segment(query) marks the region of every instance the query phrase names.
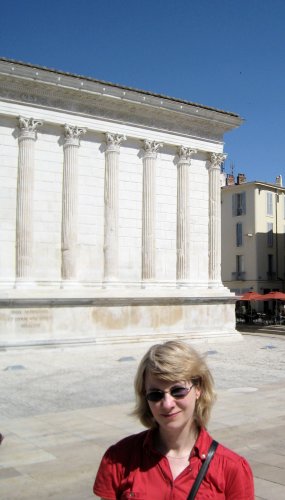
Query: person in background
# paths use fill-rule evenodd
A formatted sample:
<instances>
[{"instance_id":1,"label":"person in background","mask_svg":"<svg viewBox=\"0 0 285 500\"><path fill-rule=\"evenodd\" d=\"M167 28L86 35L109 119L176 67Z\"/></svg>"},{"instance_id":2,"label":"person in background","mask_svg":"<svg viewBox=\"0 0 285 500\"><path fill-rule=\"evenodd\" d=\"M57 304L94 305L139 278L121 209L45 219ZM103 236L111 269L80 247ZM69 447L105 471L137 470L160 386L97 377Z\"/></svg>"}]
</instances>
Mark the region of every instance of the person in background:
<instances>
[{"instance_id":1,"label":"person in background","mask_svg":"<svg viewBox=\"0 0 285 500\"><path fill-rule=\"evenodd\" d=\"M103 456L96 476L93 492L104 500L125 499L129 498L155 500L165 499L186 500L194 483L199 471L207 456L212 440L206 428L215 398L213 379L204 359L186 343L179 341L170 341L150 347L140 362L135 379L136 406L133 413L148 430L127 437L110 447ZM242 457L219 443L195 498L204 499L254 500L254 488L252 471L247 461Z\"/></svg>"}]
</instances>

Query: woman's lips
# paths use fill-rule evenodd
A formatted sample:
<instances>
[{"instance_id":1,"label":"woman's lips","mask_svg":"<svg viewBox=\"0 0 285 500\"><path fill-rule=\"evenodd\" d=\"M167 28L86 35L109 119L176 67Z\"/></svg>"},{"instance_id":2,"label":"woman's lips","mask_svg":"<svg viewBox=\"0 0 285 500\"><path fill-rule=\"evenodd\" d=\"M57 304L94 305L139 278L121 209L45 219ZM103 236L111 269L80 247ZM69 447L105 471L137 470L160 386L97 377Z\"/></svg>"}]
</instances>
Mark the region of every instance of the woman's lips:
<instances>
[{"instance_id":1,"label":"woman's lips","mask_svg":"<svg viewBox=\"0 0 285 500\"><path fill-rule=\"evenodd\" d=\"M161 416L165 418L169 418L174 417L180 413L181 412L174 412L176 413L166 414L162 414Z\"/></svg>"}]
</instances>

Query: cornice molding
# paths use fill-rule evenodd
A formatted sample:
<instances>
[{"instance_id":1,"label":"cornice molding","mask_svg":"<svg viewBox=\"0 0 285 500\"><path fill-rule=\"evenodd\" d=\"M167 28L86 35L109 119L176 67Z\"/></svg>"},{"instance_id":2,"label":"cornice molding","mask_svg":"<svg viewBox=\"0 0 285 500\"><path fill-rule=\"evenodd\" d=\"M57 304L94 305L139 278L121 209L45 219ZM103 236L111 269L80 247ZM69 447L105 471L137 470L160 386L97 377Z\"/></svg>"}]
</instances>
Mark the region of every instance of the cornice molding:
<instances>
[{"instance_id":1,"label":"cornice molding","mask_svg":"<svg viewBox=\"0 0 285 500\"><path fill-rule=\"evenodd\" d=\"M155 95L111 85L104 87L102 82L86 80L73 76L67 75L60 76L53 71L37 72L32 68L24 66L17 67L16 63L13 73L11 63L0 61L0 96L6 101L29 104L49 109L67 111L78 114L119 121L136 126L142 126L161 129L175 133L200 136L206 139L221 141L224 133L240 125L242 120L236 115L192 104L160 97Z\"/></svg>"},{"instance_id":2,"label":"cornice molding","mask_svg":"<svg viewBox=\"0 0 285 500\"><path fill-rule=\"evenodd\" d=\"M142 127L169 133L178 134L190 138L195 138L208 140L216 142L222 142L224 131L218 126L210 122L203 122L195 120L194 118L190 121L188 117L178 115L165 109L163 113L157 113L156 108L150 108L138 109L137 106L126 103L116 102L108 100L104 102L101 96L94 97L79 95L75 95L69 90L61 90L57 96L55 92L51 92L44 88L39 89L35 86L29 85L14 85L10 81L4 86L0 79L0 100L22 105L32 106L58 112L65 112L80 116L123 123L128 126Z\"/></svg>"},{"instance_id":3,"label":"cornice molding","mask_svg":"<svg viewBox=\"0 0 285 500\"><path fill-rule=\"evenodd\" d=\"M5 58L0 58L0 73L14 75L41 81L63 85L69 85L76 88L80 87L89 90L99 90L99 93L104 92L117 92L117 96L123 96L128 100L131 92L133 96L138 96L144 100L148 98L154 99L158 99L160 105L166 105L171 102L180 106L180 109L183 109L183 105L194 108L194 113L200 110L221 114L241 120L241 118L235 113L196 103L191 102L183 99L173 97L135 88L100 80L94 78L66 72L41 66Z\"/></svg>"}]
</instances>

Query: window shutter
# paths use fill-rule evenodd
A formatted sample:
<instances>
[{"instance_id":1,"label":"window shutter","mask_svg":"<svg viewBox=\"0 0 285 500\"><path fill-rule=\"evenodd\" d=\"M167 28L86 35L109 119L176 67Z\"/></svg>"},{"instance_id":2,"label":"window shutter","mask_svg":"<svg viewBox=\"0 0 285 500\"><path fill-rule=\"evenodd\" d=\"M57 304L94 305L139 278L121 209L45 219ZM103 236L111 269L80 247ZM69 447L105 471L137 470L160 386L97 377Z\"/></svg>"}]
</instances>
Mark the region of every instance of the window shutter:
<instances>
[{"instance_id":1,"label":"window shutter","mask_svg":"<svg viewBox=\"0 0 285 500\"><path fill-rule=\"evenodd\" d=\"M241 192L242 200L242 213L245 214L246 214L246 194L244 191L242 194Z\"/></svg>"},{"instance_id":2,"label":"window shutter","mask_svg":"<svg viewBox=\"0 0 285 500\"><path fill-rule=\"evenodd\" d=\"M232 215L235 216L237 215L237 196L238 195L234 194L232 196Z\"/></svg>"},{"instance_id":3,"label":"window shutter","mask_svg":"<svg viewBox=\"0 0 285 500\"><path fill-rule=\"evenodd\" d=\"M240 245L241 247L243 243L242 238L242 223L237 223L236 226L236 244L239 248Z\"/></svg>"},{"instance_id":4,"label":"window shutter","mask_svg":"<svg viewBox=\"0 0 285 500\"><path fill-rule=\"evenodd\" d=\"M267 215L271 216L272 215L273 215L272 197L272 193L267 192Z\"/></svg>"}]
</instances>

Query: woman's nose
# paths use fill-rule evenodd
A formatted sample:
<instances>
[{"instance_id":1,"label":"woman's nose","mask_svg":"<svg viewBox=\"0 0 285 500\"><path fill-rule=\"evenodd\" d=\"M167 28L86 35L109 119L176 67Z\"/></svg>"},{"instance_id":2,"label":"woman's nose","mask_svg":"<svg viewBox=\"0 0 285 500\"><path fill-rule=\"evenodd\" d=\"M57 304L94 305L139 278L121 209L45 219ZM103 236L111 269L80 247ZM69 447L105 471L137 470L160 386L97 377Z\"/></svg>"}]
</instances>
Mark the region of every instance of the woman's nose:
<instances>
[{"instance_id":1,"label":"woman's nose","mask_svg":"<svg viewBox=\"0 0 285 500\"><path fill-rule=\"evenodd\" d=\"M167 392L165 392L164 395L163 400L162 398L161 402L164 408L165 407L171 407L175 405L175 401L173 397Z\"/></svg>"}]
</instances>

